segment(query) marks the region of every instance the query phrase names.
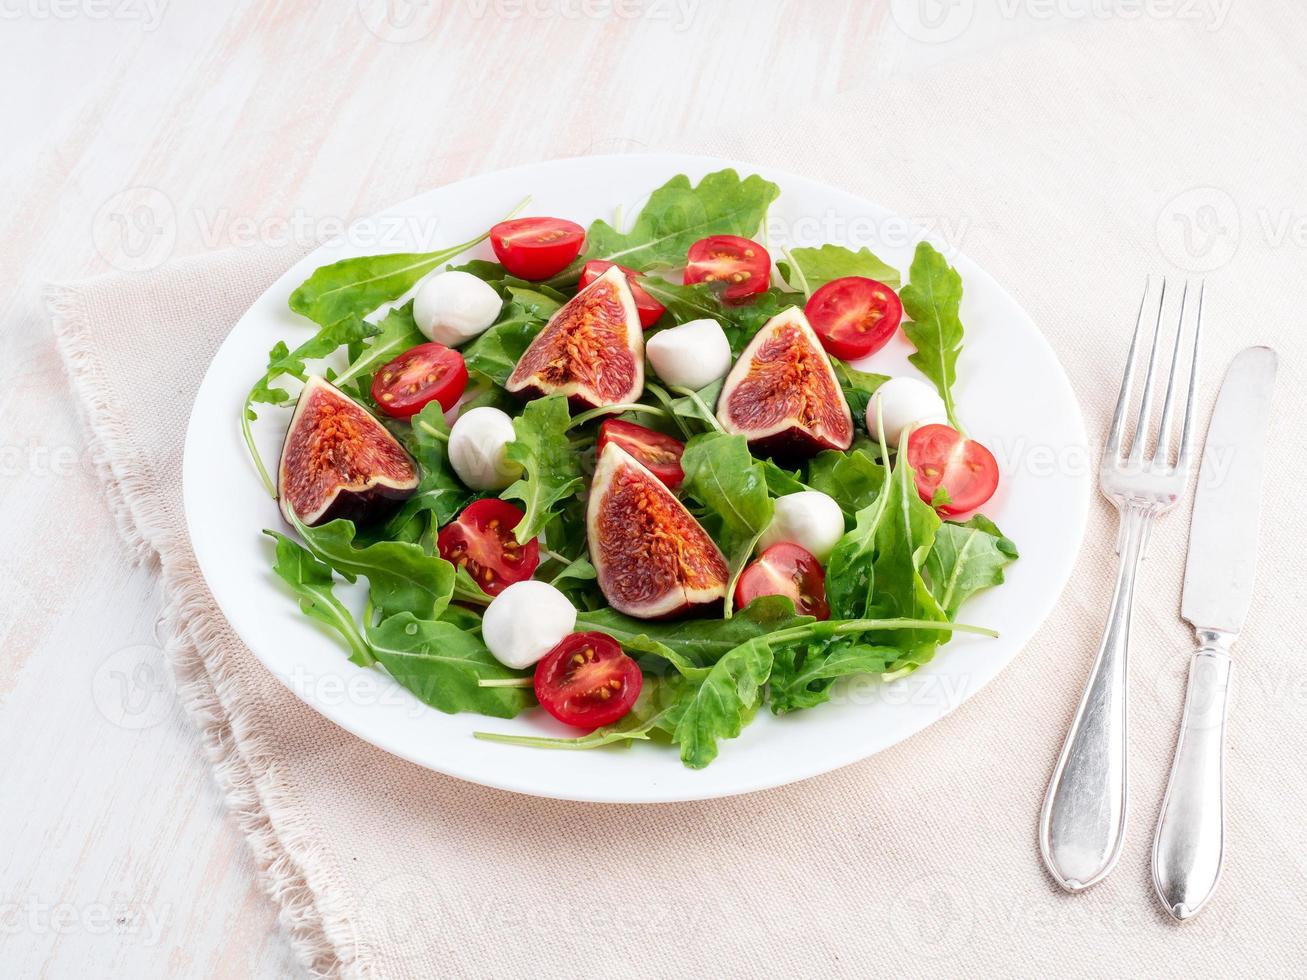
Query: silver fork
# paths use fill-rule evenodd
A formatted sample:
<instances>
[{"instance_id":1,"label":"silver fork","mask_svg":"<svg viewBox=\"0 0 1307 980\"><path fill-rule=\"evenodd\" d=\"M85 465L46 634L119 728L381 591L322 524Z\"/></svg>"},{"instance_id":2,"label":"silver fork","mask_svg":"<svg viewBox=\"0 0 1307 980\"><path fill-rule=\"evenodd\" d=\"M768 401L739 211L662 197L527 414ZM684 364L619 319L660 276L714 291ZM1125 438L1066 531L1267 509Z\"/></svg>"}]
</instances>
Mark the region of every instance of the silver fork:
<instances>
[{"instance_id":1,"label":"silver fork","mask_svg":"<svg viewBox=\"0 0 1307 980\"><path fill-rule=\"evenodd\" d=\"M1145 318L1151 284L1146 282L1114 417L1099 470L1100 490L1119 509L1118 574L1101 644L1081 701L1048 788L1040 819L1040 844L1044 861L1059 885L1076 893L1103 879L1114 867L1121 851L1128 811L1127 744L1127 680L1131 613L1138 566L1144 555L1154 518L1172 508L1185 492L1193 439L1193 408L1205 287L1199 288L1183 422L1174 464L1172 458L1171 432L1185 325L1188 283L1182 295L1170 369L1154 454L1145 458L1148 449L1166 286L1163 279L1141 399L1129 455L1122 457L1122 440Z\"/></svg>"}]
</instances>

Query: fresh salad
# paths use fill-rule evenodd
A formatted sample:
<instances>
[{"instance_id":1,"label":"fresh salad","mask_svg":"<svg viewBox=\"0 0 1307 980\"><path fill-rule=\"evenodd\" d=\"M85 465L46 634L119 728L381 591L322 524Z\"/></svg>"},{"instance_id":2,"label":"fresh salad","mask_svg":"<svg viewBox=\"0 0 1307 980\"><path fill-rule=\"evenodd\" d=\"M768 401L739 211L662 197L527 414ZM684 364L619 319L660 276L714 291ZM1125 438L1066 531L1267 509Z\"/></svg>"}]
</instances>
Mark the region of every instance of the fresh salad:
<instances>
[{"instance_id":1,"label":"fresh salad","mask_svg":"<svg viewBox=\"0 0 1307 980\"><path fill-rule=\"evenodd\" d=\"M763 229L778 186L725 169L694 184L682 174L656 190L630 225L510 216L476 239L437 252L349 258L318 269L290 295L290 308L318 327L298 348L277 344L244 406L242 428L258 473L289 527L265 532L275 543L274 569L308 616L336 633L359 668L381 668L433 709L507 718L538 709L577 731L572 738L477 732L479 738L541 748L582 749L646 739L672 743L687 767L706 767L763 705L778 715L818 707L848 675L900 676L926 663L955 632L997 635L956 618L970 595L1001 583L1017 549L979 509L1001 478L993 454L967 434L953 391L963 333L960 276L931 245L919 244L906 278L869 251L831 245L770 251ZM250 430L257 413L279 405L293 408L275 475L260 458ZM901 330L920 377L888 377L862 369ZM367 580L367 605L351 610L336 592L340 581ZM455 261L488 238L497 260Z\"/></svg>"}]
</instances>

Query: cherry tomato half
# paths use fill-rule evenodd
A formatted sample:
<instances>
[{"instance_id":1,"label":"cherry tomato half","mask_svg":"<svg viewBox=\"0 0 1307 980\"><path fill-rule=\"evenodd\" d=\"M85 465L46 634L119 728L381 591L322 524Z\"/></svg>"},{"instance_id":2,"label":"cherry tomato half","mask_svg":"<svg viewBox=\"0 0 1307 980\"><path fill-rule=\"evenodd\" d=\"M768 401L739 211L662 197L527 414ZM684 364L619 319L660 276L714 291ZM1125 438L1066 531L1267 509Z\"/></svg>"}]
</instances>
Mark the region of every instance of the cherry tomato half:
<instances>
[{"instance_id":1,"label":"cherry tomato half","mask_svg":"<svg viewBox=\"0 0 1307 980\"><path fill-rule=\"evenodd\" d=\"M523 511L508 502L497 499L483 499L474 502L464 509L457 519L440 530L437 540L437 547L441 557L454 564L463 567L488 595L496 596L511 584L531 578L539 563L539 545L535 538L524 544L518 544L513 531L524 516Z\"/></svg>"},{"instance_id":2,"label":"cherry tomato half","mask_svg":"<svg viewBox=\"0 0 1307 980\"><path fill-rule=\"evenodd\" d=\"M490 230L490 239L495 255L511 275L531 282L549 278L566 268L579 254L585 242L585 230L579 225L562 219L547 217L528 217L501 222Z\"/></svg>"},{"instance_id":3,"label":"cherry tomato half","mask_svg":"<svg viewBox=\"0 0 1307 980\"><path fill-rule=\"evenodd\" d=\"M371 397L383 413L396 418L410 418L432 401L438 401L447 412L462 396L468 381L468 373L461 353L433 341L413 347L379 369L372 378Z\"/></svg>"},{"instance_id":4,"label":"cherry tomato half","mask_svg":"<svg viewBox=\"0 0 1307 980\"><path fill-rule=\"evenodd\" d=\"M979 508L994 494L999 481L999 470L996 460L987 448L946 425L928 424L912 431L908 439L907 458L915 473L916 486L922 499L931 504L941 486L949 498L935 509L948 518Z\"/></svg>"},{"instance_id":5,"label":"cherry tomato half","mask_svg":"<svg viewBox=\"0 0 1307 980\"><path fill-rule=\"evenodd\" d=\"M534 688L537 699L547 712L563 723L585 729L594 729L614 722L627 714L639 696L643 680L638 664L624 653L616 641L603 633L585 632L568 635L548 652L537 665L534 676Z\"/></svg>"},{"instance_id":6,"label":"cherry tomato half","mask_svg":"<svg viewBox=\"0 0 1307 980\"><path fill-rule=\"evenodd\" d=\"M647 330L659 320L665 311L665 307L647 293L634 279L641 274L625 266L618 266L626 274L642 327ZM590 260L583 266L579 286L584 289L615 264L602 260Z\"/></svg>"},{"instance_id":7,"label":"cherry tomato half","mask_svg":"<svg viewBox=\"0 0 1307 980\"><path fill-rule=\"evenodd\" d=\"M796 544L786 542L776 544L763 551L759 558L746 567L738 580L735 593L735 606L742 609L755 598L768 595L779 595L791 598L799 614L812 616L820 620L829 619L830 611L826 596L824 570L816 558L807 550Z\"/></svg>"},{"instance_id":8,"label":"cherry tomato half","mask_svg":"<svg viewBox=\"0 0 1307 980\"><path fill-rule=\"evenodd\" d=\"M688 285L704 282L721 282L727 284L721 296L727 303L740 303L768 289L771 267L771 257L763 246L749 239L728 235L717 235L702 239L689 248L683 282Z\"/></svg>"},{"instance_id":9,"label":"cherry tomato half","mask_svg":"<svg viewBox=\"0 0 1307 980\"><path fill-rule=\"evenodd\" d=\"M816 290L805 305L805 313L825 349L831 354L844 360L852 360L870 355L886 345L900 325L903 311L901 302L894 290L882 283L863 277L851 276L832 280Z\"/></svg>"},{"instance_id":10,"label":"cherry tomato half","mask_svg":"<svg viewBox=\"0 0 1307 980\"><path fill-rule=\"evenodd\" d=\"M596 450L600 456L609 442L614 442L640 462L668 487L674 489L680 485L684 478L681 460L685 448L684 444L672 437L637 424L617 419L608 419L601 425Z\"/></svg>"}]
</instances>

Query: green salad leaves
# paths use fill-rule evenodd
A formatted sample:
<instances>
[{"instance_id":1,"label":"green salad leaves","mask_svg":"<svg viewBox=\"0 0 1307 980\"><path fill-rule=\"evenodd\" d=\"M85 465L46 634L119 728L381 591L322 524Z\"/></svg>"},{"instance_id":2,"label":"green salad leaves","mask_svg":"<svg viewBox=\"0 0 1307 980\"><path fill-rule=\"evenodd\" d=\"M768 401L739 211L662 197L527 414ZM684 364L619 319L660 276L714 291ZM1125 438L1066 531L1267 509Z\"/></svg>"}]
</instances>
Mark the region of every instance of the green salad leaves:
<instances>
[{"instance_id":1,"label":"green salad leaves","mask_svg":"<svg viewBox=\"0 0 1307 980\"><path fill-rule=\"evenodd\" d=\"M583 255L546 282L525 282L496 262L473 258L459 267L495 288L504 302L495 323L460 350L472 382L462 404L500 406L513 416L514 439L505 450L522 475L498 496L521 505L518 542L538 541L541 560L534 576L560 589L577 609L576 629L612 637L642 669L643 690L631 711L615 723L572 739L478 731L488 742L585 751L651 740L674 744L685 766L703 768L765 707L777 715L806 710L831 699L842 680L859 675L888 677L928 662L955 633L995 634L957 621L967 599L1001 582L1018 549L987 517L947 522L920 496L908 459L860 436L845 452L829 451L799 462L756 458L744 436L725 433L715 415L722 380L695 392L649 378L637 403L576 412L562 394L521 402L503 388L519 359L553 314L575 294L581 263L600 258L637 270L640 285L668 310L655 329L709 316L721 323L736 357L766 321L841 276L863 276L899 288L900 273L868 250L828 245L787 249L767 289L744 303L724 303L721 282L687 286L667 281L693 243L714 233L756 237L780 188L760 177L722 170L694 182L681 175L654 191L628 228L600 220L590 226ZM531 672L506 668L491 654L481 635L482 613L493 600L466 571L441 557L437 534L483 494L462 484L449 459L450 427L439 404L433 401L409 420L384 420L419 466L419 487L384 520L360 527L341 519L314 528L292 520L297 538L270 529L272 572L308 617L338 636L352 663L384 671L424 703L438 710L510 718L535 704ZM727 557L730 579L722 607L715 615L666 621L635 620L612 609L599 589L586 538L586 498L600 424L614 416L657 429L685 443L678 495ZM486 235L437 251L345 259L317 270L290 296L290 307L316 326L298 347L277 343L242 407L242 431L267 491L277 493L250 431L258 405L289 405L293 386L318 371L369 409L373 373L424 340L409 305L393 306L424 277L485 239ZM815 489L833 498L845 516L844 532L824 566L829 620L800 615L789 598L771 594L734 609L735 584L773 519L777 497ZM961 278L938 251L920 244L901 291L912 363L938 388L956 428L953 388L963 339ZM859 432L874 392L888 378L831 360ZM331 357L339 372L318 365Z\"/></svg>"}]
</instances>

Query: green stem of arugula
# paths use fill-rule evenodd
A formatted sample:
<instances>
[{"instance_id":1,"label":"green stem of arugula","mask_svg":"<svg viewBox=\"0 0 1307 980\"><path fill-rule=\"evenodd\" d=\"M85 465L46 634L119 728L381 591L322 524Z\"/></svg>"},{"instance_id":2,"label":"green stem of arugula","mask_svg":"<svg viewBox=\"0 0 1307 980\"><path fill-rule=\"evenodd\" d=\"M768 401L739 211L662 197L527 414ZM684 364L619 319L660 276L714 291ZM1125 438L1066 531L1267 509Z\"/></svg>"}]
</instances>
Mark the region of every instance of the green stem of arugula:
<instances>
[{"instance_id":1,"label":"green stem of arugula","mask_svg":"<svg viewBox=\"0 0 1307 980\"><path fill-rule=\"evenodd\" d=\"M680 430L684 438L688 439L694 434L690 429L685 420L672 409L672 400L669 394L658 385L651 382L646 382L646 391L650 393L659 401Z\"/></svg>"},{"instance_id":2,"label":"green stem of arugula","mask_svg":"<svg viewBox=\"0 0 1307 980\"><path fill-rule=\"evenodd\" d=\"M581 413L572 418L568 426L569 430L606 415L623 413L627 412L647 414L665 417L669 415L668 411L660 407L636 403L623 403L619 404L601 406Z\"/></svg>"},{"instance_id":3,"label":"green stem of arugula","mask_svg":"<svg viewBox=\"0 0 1307 980\"><path fill-rule=\"evenodd\" d=\"M738 581L761 537L766 528L755 534L742 554L731 574L724 599L723 614L724 619L732 619L734 594Z\"/></svg>"},{"instance_id":4,"label":"green stem of arugula","mask_svg":"<svg viewBox=\"0 0 1307 980\"><path fill-rule=\"evenodd\" d=\"M833 624L818 622L776 631L763 637L768 644L789 642L823 634L840 635L884 629L889 630L918 629L960 632L998 638L999 632L988 628L964 624L915 619L852 619Z\"/></svg>"},{"instance_id":5,"label":"green stem of arugula","mask_svg":"<svg viewBox=\"0 0 1307 980\"><path fill-rule=\"evenodd\" d=\"M413 428L419 428L428 435L442 442L448 443L449 439L449 432L438 429L426 422L415 418L413 424Z\"/></svg>"},{"instance_id":6,"label":"green stem of arugula","mask_svg":"<svg viewBox=\"0 0 1307 980\"><path fill-rule=\"evenodd\" d=\"M703 414L705 418L717 432L725 432L712 410L703 400L697 391L683 386L671 385L669 389L674 392L690 399Z\"/></svg>"},{"instance_id":7,"label":"green stem of arugula","mask_svg":"<svg viewBox=\"0 0 1307 980\"><path fill-rule=\"evenodd\" d=\"M783 252L790 269L798 280L799 287L804 294L806 298L810 298L812 293L807 280L800 266L794 258L788 247L785 247Z\"/></svg>"},{"instance_id":8,"label":"green stem of arugula","mask_svg":"<svg viewBox=\"0 0 1307 980\"><path fill-rule=\"evenodd\" d=\"M251 408L252 402L247 398L241 413L241 426L242 436L250 456L256 468L259 477L268 495L275 501L278 496L276 486L266 468L254 440L250 423Z\"/></svg>"}]
</instances>

